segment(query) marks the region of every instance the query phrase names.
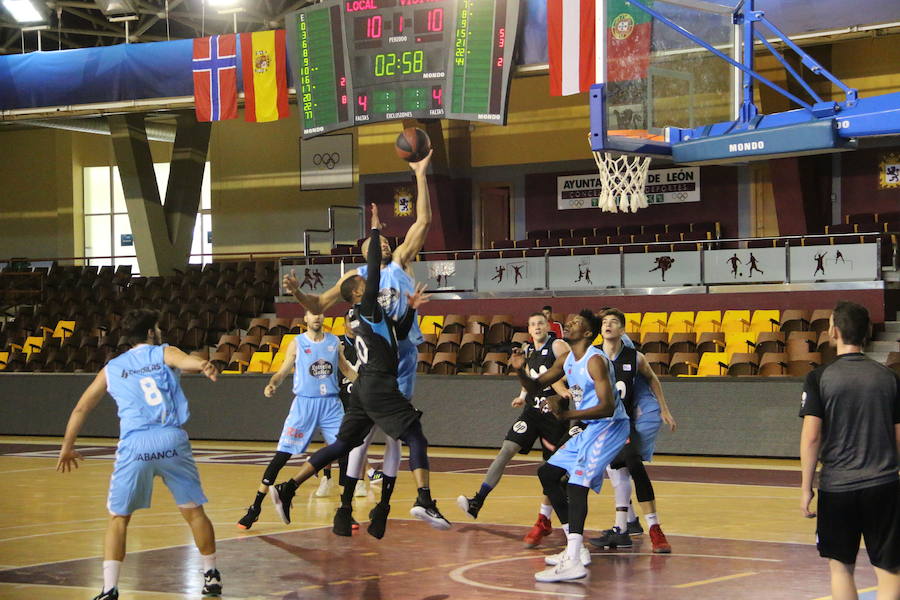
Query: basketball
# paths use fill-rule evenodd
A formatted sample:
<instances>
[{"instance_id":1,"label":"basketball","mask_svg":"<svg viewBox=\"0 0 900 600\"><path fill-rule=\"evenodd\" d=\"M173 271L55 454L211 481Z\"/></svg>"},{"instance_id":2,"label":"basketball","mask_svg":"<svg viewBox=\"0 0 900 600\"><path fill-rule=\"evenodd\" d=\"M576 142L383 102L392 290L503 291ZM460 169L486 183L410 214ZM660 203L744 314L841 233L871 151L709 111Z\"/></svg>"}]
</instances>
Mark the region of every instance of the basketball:
<instances>
[{"instance_id":1,"label":"basketball","mask_svg":"<svg viewBox=\"0 0 900 600\"><path fill-rule=\"evenodd\" d=\"M430 139L426 132L419 128L410 127L404 129L395 142L395 151L400 158L409 162L417 162L421 160L428 154L431 149Z\"/></svg>"}]
</instances>

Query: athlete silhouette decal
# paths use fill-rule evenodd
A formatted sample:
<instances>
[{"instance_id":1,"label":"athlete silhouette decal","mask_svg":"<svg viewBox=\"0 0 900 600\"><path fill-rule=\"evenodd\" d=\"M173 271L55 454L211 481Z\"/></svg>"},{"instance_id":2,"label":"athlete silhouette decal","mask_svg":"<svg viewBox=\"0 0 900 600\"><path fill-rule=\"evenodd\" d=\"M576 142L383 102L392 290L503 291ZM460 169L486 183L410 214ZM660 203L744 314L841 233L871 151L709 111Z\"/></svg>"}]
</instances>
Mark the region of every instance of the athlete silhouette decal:
<instances>
[{"instance_id":1,"label":"athlete silhouette decal","mask_svg":"<svg viewBox=\"0 0 900 600\"><path fill-rule=\"evenodd\" d=\"M665 281L665 274L672 266L675 261L675 258L670 256L661 256L654 259L656 266L647 272L651 272L659 270L661 273L662 281Z\"/></svg>"}]
</instances>

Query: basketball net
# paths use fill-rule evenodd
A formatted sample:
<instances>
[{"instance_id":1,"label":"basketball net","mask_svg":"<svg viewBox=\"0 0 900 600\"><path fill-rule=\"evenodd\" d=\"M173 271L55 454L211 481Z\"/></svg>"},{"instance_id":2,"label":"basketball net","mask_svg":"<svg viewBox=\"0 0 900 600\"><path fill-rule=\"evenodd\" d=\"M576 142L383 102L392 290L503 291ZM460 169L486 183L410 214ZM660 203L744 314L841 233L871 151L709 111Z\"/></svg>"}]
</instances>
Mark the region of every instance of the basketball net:
<instances>
[{"instance_id":1,"label":"basketball net","mask_svg":"<svg viewBox=\"0 0 900 600\"><path fill-rule=\"evenodd\" d=\"M631 156L622 154L616 155L608 152L592 151L598 168L601 182L599 198L599 208L605 212L635 212L640 208L646 208L648 204L646 195L644 191L648 175L648 170L651 160L651 156L635 155Z\"/></svg>"}]
</instances>

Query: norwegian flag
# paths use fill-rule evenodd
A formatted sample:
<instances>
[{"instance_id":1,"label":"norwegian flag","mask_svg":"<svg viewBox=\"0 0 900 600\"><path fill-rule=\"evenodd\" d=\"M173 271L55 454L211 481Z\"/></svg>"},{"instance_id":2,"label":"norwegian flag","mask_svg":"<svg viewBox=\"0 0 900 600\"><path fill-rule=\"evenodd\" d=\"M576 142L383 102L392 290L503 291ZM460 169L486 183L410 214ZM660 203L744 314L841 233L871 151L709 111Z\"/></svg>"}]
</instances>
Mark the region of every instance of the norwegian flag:
<instances>
[{"instance_id":1,"label":"norwegian flag","mask_svg":"<svg viewBox=\"0 0 900 600\"><path fill-rule=\"evenodd\" d=\"M237 101L237 81L236 72L237 64L236 41L234 34L207 37L193 40L193 74L196 117L198 121L204 122L238 118Z\"/></svg>"}]
</instances>

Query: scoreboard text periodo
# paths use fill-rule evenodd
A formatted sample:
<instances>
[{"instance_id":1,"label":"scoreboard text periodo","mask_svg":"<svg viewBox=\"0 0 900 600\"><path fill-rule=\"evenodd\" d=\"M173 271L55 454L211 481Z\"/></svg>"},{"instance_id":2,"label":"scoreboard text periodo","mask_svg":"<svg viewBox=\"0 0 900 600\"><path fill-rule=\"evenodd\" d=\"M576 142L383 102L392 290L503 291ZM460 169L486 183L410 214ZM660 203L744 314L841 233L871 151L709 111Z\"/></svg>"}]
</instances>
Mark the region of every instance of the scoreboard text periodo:
<instances>
[{"instance_id":1,"label":"scoreboard text periodo","mask_svg":"<svg viewBox=\"0 0 900 600\"><path fill-rule=\"evenodd\" d=\"M505 124L508 87L518 16L517 0L327 0L291 14L288 19L289 56L303 124L304 139L353 125L405 118L450 118Z\"/></svg>"}]
</instances>

